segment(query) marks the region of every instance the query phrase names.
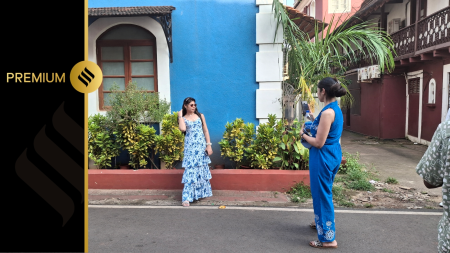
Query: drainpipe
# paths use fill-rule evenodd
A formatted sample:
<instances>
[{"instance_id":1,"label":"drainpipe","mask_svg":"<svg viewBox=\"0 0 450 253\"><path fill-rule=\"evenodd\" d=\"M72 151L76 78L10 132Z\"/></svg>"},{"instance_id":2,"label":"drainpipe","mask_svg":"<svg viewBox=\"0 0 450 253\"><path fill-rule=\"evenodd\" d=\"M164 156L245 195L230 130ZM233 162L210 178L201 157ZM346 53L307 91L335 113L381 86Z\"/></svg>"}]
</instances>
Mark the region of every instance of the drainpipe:
<instances>
[{"instance_id":1,"label":"drainpipe","mask_svg":"<svg viewBox=\"0 0 450 253\"><path fill-rule=\"evenodd\" d=\"M420 12L420 0L416 0L416 16L415 29L414 46L414 56L417 50L418 33L419 14ZM412 13L411 14L412 16Z\"/></svg>"},{"instance_id":2,"label":"drainpipe","mask_svg":"<svg viewBox=\"0 0 450 253\"><path fill-rule=\"evenodd\" d=\"M381 125L382 120L381 105L383 101L382 86L382 81L380 84L380 98L381 98L379 102L379 123L378 134L378 138L381 139L381 131L382 133L381 129L382 123Z\"/></svg>"}]
</instances>

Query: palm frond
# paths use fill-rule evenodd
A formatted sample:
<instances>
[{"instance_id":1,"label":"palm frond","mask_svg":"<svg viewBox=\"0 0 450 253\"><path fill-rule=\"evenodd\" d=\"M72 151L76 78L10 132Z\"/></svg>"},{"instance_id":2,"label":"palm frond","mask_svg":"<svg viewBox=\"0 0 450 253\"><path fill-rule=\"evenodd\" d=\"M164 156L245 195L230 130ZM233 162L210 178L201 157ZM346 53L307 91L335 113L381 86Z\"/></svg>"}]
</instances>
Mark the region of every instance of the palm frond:
<instances>
[{"instance_id":1,"label":"palm frond","mask_svg":"<svg viewBox=\"0 0 450 253\"><path fill-rule=\"evenodd\" d=\"M363 58L367 58L373 64L378 64L382 73L385 71L390 72L394 69L394 57L393 42L389 35L384 31L380 30L375 22L369 21L364 21L358 24L348 27L349 17L338 27L342 20L342 16L336 19L334 14L325 30L322 24L316 23L314 35L312 39L304 32L289 18L289 14L283 4L278 1L273 1L272 7L277 24L277 29L283 29L283 40L284 50L287 50L288 76L287 80L295 89L300 99L313 103L312 91L316 90L318 82L325 77L336 77L349 93L341 99L341 105L350 107L354 99L348 89L344 74L346 70L345 63L359 61ZM345 55L342 51L343 48L347 51Z\"/></svg>"}]
</instances>

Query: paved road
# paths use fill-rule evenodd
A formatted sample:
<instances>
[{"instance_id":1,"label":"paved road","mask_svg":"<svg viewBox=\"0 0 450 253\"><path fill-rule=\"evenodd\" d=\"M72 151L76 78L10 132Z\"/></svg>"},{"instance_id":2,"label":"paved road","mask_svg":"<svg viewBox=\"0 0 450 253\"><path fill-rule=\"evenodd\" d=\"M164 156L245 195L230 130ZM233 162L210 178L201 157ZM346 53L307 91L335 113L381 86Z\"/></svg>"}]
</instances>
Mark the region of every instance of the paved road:
<instances>
[{"instance_id":1,"label":"paved road","mask_svg":"<svg viewBox=\"0 0 450 253\"><path fill-rule=\"evenodd\" d=\"M317 238L315 231L307 226L313 217L312 210L293 208L228 207L224 209L206 206L192 206L188 208L171 206L167 207L155 206L100 206L89 206L89 252L222 252L323 252L308 246L308 241ZM330 252L372 252L376 253L395 252L420 253L437 252L437 225L442 213L433 210L416 212L408 210L382 211L336 209L337 237L339 248Z\"/></svg>"}]
</instances>

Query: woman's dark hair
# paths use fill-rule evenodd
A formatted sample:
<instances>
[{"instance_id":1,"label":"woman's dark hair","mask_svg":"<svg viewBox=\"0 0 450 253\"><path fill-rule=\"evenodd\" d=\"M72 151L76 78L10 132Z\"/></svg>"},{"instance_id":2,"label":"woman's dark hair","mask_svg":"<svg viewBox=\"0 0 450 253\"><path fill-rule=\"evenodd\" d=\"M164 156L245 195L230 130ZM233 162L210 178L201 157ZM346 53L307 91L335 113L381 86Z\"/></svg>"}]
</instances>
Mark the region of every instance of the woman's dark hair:
<instances>
[{"instance_id":1,"label":"woman's dark hair","mask_svg":"<svg viewBox=\"0 0 450 253\"><path fill-rule=\"evenodd\" d=\"M188 97L184 99L182 107L182 114L183 118L187 113L187 111L185 107L186 106L188 106L193 100L195 103L195 99L190 97ZM203 126L203 122L202 120L201 113L199 112L197 107L196 107L194 112L200 119L202 123L202 127Z\"/></svg>"},{"instance_id":2,"label":"woman's dark hair","mask_svg":"<svg viewBox=\"0 0 450 253\"><path fill-rule=\"evenodd\" d=\"M325 90L327 97L327 98L340 97L346 95L347 91L344 87L342 87L336 78L326 77L319 82L318 87L318 88L325 89Z\"/></svg>"}]
</instances>

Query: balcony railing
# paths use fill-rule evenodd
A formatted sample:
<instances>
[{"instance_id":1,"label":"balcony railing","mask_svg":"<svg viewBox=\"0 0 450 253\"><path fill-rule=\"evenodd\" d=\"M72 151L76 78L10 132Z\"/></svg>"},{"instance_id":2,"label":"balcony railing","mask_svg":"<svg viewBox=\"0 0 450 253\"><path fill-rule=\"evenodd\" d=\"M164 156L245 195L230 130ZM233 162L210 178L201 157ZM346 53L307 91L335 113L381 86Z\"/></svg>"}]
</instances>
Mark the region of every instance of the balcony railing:
<instances>
[{"instance_id":1,"label":"balcony railing","mask_svg":"<svg viewBox=\"0 0 450 253\"><path fill-rule=\"evenodd\" d=\"M417 23L404 28L390 35L394 43L394 47L397 54L397 59L410 55L415 55L417 51L425 50L428 48L445 43L450 41L450 7L447 7L437 12L436 12L421 20ZM417 37L415 36L416 32L416 24L417 26Z\"/></svg>"},{"instance_id":2,"label":"balcony railing","mask_svg":"<svg viewBox=\"0 0 450 253\"><path fill-rule=\"evenodd\" d=\"M390 35L394 43L394 48L397 54L397 57L400 56L408 54L414 53L415 30L415 29L415 24L410 26L409 26L402 29Z\"/></svg>"},{"instance_id":3,"label":"balcony railing","mask_svg":"<svg viewBox=\"0 0 450 253\"><path fill-rule=\"evenodd\" d=\"M450 6L449 6L424 18L417 23L404 28L390 35L393 41L396 53L395 60L411 57L429 51L436 49L439 49L439 46L447 48L450 41ZM348 70L364 67L372 65L369 55L374 53L369 51L364 46L363 49L355 51L356 61L352 59L344 62L344 67ZM417 36L415 36L416 32L416 24L417 26ZM336 68L332 70L336 73ZM445 43L448 45L443 45Z\"/></svg>"},{"instance_id":4,"label":"balcony railing","mask_svg":"<svg viewBox=\"0 0 450 253\"><path fill-rule=\"evenodd\" d=\"M417 51L421 50L450 41L450 7L447 7L433 14L418 22L418 40Z\"/></svg>"},{"instance_id":5,"label":"balcony railing","mask_svg":"<svg viewBox=\"0 0 450 253\"><path fill-rule=\"evenodd\" d=\"M348 70L367 66L371 65L374 63L371 61L371 57L372 59L376 56L374 52L369 52L369 51L364 45L362 49L363 50L359 50L355 51L355 57L352 57L348 60L343 62L343 66Z\"/></svg>"}]
</instances>

